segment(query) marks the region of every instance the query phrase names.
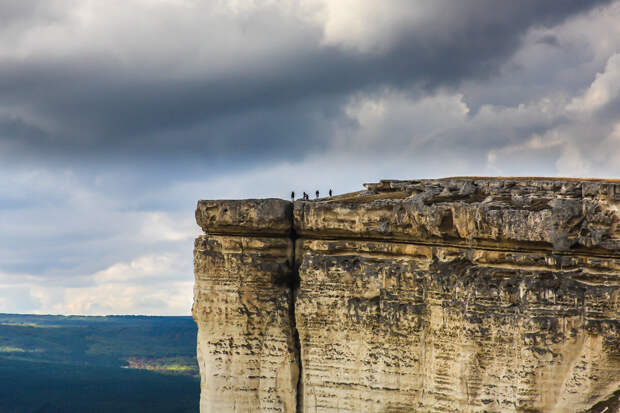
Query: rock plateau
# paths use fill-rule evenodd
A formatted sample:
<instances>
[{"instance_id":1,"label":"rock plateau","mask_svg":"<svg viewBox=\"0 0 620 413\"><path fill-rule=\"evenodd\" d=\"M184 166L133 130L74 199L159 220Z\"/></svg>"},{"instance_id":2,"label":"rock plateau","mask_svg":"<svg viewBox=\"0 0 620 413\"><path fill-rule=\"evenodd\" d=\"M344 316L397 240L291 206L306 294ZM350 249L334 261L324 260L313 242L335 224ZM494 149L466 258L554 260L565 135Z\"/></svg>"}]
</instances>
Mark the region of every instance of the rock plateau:
<instances>
[{"instance_id":1,"label":"rock plateau","mask_svg":"<svg viewBox=\"0 0 620 413\"><path fill-rule=\"evenodd\" d=\"M291 202L273 199L199 201L195 219L206 233L196 239L194 252L195 280L193 315L198 325L198 357L201 374L201 413L257 413L538 412L620 412L620 181L537 178L461 178L430 180L388 181L367 185L364 191L315 200Z\"/></svg>"}]
</instances>

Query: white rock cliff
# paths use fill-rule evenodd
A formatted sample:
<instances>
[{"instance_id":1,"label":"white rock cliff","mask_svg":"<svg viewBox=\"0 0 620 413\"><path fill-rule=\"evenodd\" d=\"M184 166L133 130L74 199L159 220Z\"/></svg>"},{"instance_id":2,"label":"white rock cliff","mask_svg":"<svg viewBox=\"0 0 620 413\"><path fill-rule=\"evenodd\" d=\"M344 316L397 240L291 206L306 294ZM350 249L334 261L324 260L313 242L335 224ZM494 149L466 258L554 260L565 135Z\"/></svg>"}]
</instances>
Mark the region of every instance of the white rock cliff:
<instances>
[{"instance_id":1,"label":"white rock cliff","mask_svg":"<svg viewBox=\"0 0 620 413\"><path fill-rule=\"evenodd\" d=\"M198 356L201 373L201 413L295 412L299 413L494 412L620 412L620 182L541 178L451 178L438 180L388 181L366 185L366 191L310 201L255 200L199 201L195 218L206 234L196 240L194 253L196 282L193 313L199 329Z\"/></svg>"}]
</instances>

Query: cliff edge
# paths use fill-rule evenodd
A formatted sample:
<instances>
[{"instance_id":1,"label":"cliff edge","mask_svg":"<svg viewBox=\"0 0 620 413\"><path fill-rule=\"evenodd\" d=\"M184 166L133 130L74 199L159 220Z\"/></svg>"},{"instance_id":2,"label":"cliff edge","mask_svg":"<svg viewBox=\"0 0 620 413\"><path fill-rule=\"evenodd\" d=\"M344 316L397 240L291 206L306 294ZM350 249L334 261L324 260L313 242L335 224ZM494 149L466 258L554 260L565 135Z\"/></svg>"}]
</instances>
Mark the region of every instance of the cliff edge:
<instances>
[{"instance_id":1,"label":"cliff edge","mask_svg":"<svg viewBox=\"0 0 620 413\"><path fill-rule=\"evenodd\" d=\"M198 326L198 357L201 374L201 412L299 412L386 412L620 412L620 181L537 178L488 178L468 177L432 180L386 181L366 185L364 191L315 200L289 202L275 199L199 201L195 219L206 233L196 239L194 252L195 282L193 314Z\"/></svg>"}]
</instances>

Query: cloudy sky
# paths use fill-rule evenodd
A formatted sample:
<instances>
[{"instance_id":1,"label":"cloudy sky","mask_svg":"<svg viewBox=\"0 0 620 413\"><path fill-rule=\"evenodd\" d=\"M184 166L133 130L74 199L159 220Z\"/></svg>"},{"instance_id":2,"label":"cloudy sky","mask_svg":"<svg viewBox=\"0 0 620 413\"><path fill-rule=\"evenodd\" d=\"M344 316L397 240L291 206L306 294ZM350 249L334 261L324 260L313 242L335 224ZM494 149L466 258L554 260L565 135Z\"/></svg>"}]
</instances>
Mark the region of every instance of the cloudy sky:
<instances>
[{"instance_id":1,"label":"cloudy sky","mask_svg":"<svg viewBox=\"0 0 620 413\"><path fill-rule=\"evenodd\" d=\"M620 0L521 0L517 2L488 0L165 0L0 0L0 312L75 314L138 314L189 315L192 297L192 241L199 231L192 218L197 199L267 197L287 197L291 190L348 192L383 178L412 178L460 175L526 175L620 177Z\"/></svg>"}]
</instances>

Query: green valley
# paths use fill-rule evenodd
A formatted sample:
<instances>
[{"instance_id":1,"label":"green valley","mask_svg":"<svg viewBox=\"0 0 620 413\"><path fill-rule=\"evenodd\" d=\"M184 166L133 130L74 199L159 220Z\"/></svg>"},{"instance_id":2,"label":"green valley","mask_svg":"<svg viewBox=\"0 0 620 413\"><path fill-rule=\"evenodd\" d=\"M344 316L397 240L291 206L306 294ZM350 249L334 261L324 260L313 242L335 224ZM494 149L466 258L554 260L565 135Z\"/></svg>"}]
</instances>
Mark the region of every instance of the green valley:
<instances>
[{"instance_id":1,"label":"green valley","mask_svg":"<svg viewBox=\"0 0 620 413\"><path fill-rule=\"evenodd\" d=\"M102 317L0 314L0 413L91 412L196 412L198 408L199 382L196 358L196 327L191 317L109 316Z\"/></svg>"}]
</instances>

